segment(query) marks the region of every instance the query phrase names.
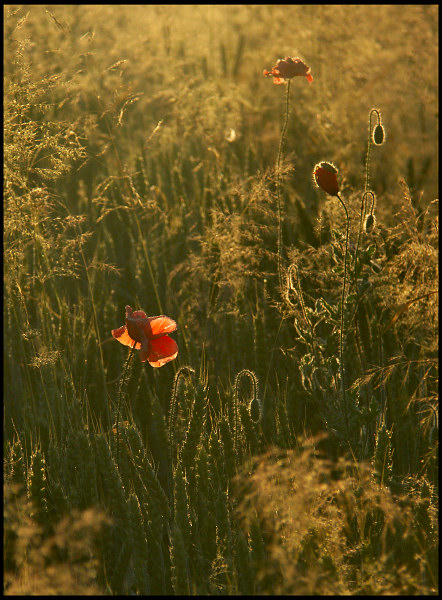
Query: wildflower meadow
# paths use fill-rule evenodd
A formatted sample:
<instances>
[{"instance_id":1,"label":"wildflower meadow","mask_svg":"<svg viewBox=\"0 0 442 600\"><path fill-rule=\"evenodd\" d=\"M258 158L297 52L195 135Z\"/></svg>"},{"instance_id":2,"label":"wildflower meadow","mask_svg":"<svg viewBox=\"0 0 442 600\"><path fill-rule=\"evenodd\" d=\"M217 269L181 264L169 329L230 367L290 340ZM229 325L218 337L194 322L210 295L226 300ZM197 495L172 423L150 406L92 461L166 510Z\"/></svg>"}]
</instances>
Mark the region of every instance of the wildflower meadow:
<instances>
[{"instance_id":1,"label":"wildflower meadow","mask_svg":"<svg viewBox=\"0 0 442 600\"><path fill-rule=\"evenodd\" d=\"M4 389L4 594L20 595L438 595L438 5L8 5L4 7Z\"/></svg>"}]
</instances>

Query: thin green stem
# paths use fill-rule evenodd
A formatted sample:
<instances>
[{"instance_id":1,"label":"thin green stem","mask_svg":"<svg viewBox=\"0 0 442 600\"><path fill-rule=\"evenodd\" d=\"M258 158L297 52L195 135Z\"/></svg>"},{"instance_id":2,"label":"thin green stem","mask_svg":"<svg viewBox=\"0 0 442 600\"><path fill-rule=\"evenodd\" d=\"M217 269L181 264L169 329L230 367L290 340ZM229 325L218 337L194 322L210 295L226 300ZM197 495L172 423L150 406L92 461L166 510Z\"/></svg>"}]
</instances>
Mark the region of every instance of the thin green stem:
<instances>
[{"instance_id":1,"label":"thin green stem","mask_svg":"<svg viewBox=\"0 0 442 600\"><path fill-rule=\"evenodd\" d=\"M354 282L356 294L359 300L359 292L357 284L357 267L359 251L360 243L362 234L362 230L363 222L366 212L366 198L369 193L374 197L373 192L367 191L363 194L361 205L361 210L359 227L357 243L354 258Z\"/></svg>"},{"instance_id":2,"label":"thin green stem","mask_svg":"<svg viewBox=\"0 0 442 600\"><path fill-rule=\"evenodd\" d=\"M238 442L239 426L239 420L238 416L239 408L239 382L241 378L246 374L250 379L252 381L253 389L252 399L257 400L257 392L258 384L256 376L253 372L247 369L244 369L238 373L235 379L234 386L234 400L235 422L234 443L234 447L236 456L238 456L240 451ZM250 399L250 404L252 401Z\"/></svg>"},{"instance_id":3,"label":"thin green stem","mask_svg":"<svg viewBox=\"0 0 442 600\"><path fill-rule=\"evenodd\" d=\"M126 377L129 365L131 360L134 353L135 345L131 349L131 351L127 359L123 376L119 388L119 394L117 410L116 421L116 432L117 454L117 466L119 470L119 429L121 401L122 397L122 392Z\"/></svg>"},{"instance_id":4,"label":"thin green stem","mask_svg":"<svg viewBox=\"0 0 442 600\"><path fill-rule=\"evenodd\" d=\"M345 382L345 376L344 361L343 357L344 353L344 313L345 293L347 270L347 259L349 235L349 217L347 209L341 197L337 193L337 196L345 211L346 217L346 240L345 245L344 270L341 303L341 313L340 336L340 361L341 381L343 401L346 432L347 440L349 440L349 432L348 415Z\"/></svg>"},{"instance_id":5,"label":"thin green stem","mask_svg":"<svg viewBox=\"0 0 442 600\"><path fill-rule=\"evenodd\" d=\"M369 116L369 128L368 145L366 161L366 173L365 192L367 192L369 188L369 176L370 156L371 152L372 134L372 114L375 112L378 118L378 123L380 123L380 115L378 109L371 109Z\"/></svg>"},{"instance_id":6,"label":"thin green stem","mask_svg":"<svg viewBox=\"0 0 442 600\"><path fill-rule=\"evenodd\" d=\"M278 274L280 286L282 290L282 221L281 198L281 185L280 166L284 141L288 122L289 112L290 78L287 83L286 102L286 108L285 121L282 129L277 160L277 199L278 221L278 240L277 244L278 264Z\"/></svg>"},{"instance_id":7,"label":"thin green stem","mask_svg":"<svg viewBox=\"0 0 442 600\"><path fill-rule=\"evenodd\" d=\"M315 377L319 377L322 372L322 363L321 359L320 354L318 350L314 328L312 323L307 313L302 289L300 280L298 270L296 266L292 264L289 268L289 276L291 279L291 271L295 269L296 275L296 282L295 284L299 302L301 307L303 317L306 324L310 331L312 342L312 348L314 353L317 366ZM290 281L289 286L293 285Z\"/></svg>"},{"instance_id":8,"label":"thin green stem","mask_svg":"<svg viewBox=\"0 0 442 600\"><path fill-rule=\"evenodd\" d=\"M174 429L176 414L176 410L178 395L178 387L180 379L184 376L186 372L189 374L195 375L195 370L189 366L182 366L175 374L169 412L168 434L169 450L169 456L170 502L172 517L174 512L174 491L173 487L174 465L176 454Z\"/></svg>"}]
</instances>

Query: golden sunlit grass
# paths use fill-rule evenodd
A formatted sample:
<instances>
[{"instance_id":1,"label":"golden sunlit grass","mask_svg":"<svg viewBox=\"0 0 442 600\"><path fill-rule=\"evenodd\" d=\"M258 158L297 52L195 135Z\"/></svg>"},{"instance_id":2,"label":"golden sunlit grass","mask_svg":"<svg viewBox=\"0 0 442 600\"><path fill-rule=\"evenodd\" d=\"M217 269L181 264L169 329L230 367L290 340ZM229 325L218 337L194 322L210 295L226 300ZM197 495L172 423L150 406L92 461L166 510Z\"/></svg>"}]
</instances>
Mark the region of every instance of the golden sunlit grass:
<instances>
[{"instance_id":1,"label":"golden sunlit grass","mask_svg":"<svg viewBox=\"0 0 442 600\"><path fill-rule=\"evenodd\" d=\"M342 459L332 463L317 451L316 442L305 440L303 449L296 451L272 450L251 462L236 479L237 493L240 499L237 514L243 530L250 533L257 522L261 527L267 560L261 564L255 564L257 589L262 593L317 595L365 593L373 595L416 593L416 577L428 582L435 581L434 563L425 552L421 553L419 562L411 558L421 544L412 512L423 508L424 502L416 498L412 506L406 496L394 497L386 487L379 486L373 478L370 465L352 463ZM434 528L436 515L434 511L430 517L430 528Z\"/></svg>"}]
</instances>

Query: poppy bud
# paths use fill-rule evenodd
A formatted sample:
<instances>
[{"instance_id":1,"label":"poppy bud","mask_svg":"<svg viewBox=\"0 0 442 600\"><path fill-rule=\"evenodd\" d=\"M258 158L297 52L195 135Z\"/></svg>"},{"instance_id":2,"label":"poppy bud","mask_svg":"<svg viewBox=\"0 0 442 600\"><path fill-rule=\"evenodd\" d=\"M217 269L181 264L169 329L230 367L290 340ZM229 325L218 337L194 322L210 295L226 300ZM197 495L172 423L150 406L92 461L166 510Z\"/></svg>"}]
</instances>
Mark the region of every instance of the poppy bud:
<instances>
[{"instance_id":1,"label":"poppy bud","mask_svg":"<svg viewBox=\"0 0 442 600\"><path fill-rule=\"evenodd\" d=\"M339 192L339 186L336 175L338 171L331 163L326 162L322 162L314 166L314 177L317 185L325 192L335 197Z\"/></svg>"},{"instance_id":2,"label":"poppy bud","mask_svg":"<svg viewBox=\"0 0 442 600\"><path fill-rule=\"evenodd\" d=\"M253 398L250 404L249 411L250 409L250 416L253 422L256 423L260 420L261 414L261 409L260 404L257 398Z\"/></svg>"},{"instance_id":3,"label":"poppy bud","mask_svg":"<svg viewBox=\"0 0 442 600\"><path fill-rule=\"evenodd\" d=\"M364 228L365 233L370 234L374 229L376 224L376 220L374 215L373 214L369 214L365 219Z\"/></svg>"},{"instance_id":4,"label":"poppy bud","mask_svg":"<svg viewBox=\"0 0 442 600\"><path fill-rule=\"evenodd\" d=\"M373 140L376 145L380 145L383 143L384 139L384 130L383 125L379 124L375 127L373 135Z\"/></svg>"}]
</instances>

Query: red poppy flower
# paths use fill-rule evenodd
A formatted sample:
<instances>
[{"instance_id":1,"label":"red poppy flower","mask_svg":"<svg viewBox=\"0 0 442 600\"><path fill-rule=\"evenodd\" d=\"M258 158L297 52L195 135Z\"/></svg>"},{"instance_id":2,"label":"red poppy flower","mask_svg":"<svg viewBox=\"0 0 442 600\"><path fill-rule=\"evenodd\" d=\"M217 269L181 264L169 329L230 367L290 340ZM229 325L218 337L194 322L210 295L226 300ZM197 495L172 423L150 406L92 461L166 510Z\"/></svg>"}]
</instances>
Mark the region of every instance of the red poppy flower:
<instances>
[{"instance_id":1,"label":"red poppy flower","mask_svg":"<svg viewBox=\"0 0 442 600\"><path fill-rule=\"evenodd\" d=\"M316 183L323 191L333 196L338 195L339 191L339 185L337 179L337 169L330 163L326 162L322 162L316 165L313 172Z\"/></svg>"},{"instance_id":2,"label":"red poppy flower","mask_svg":"<svg viewBox=\"0 0 442 600\"><path fill-rule=\"evenodd\" d=\"M178 351L178 347L175 341L166 334L176 330L176 325L175 321L166 316L162 316L147 317L143 311L132 311L131 306L126 306L126 325L112 331L112 336L124 345L140 350L140 358L141 362L148 361L152 367L160 367L176 358Z\"/></svg>"},{"instance_id":3,"label":"red poppy flower","mask_svg":"<svg viewBox=\"0 0 442 600\"><path fill-rule=\"evenodd\" d=\"M266 70L263 71L264 76L268 76L272 75L274 79L273 80L275 84L283 84L286 79L290 79L296 76L305 76L309 83L313 82L313 77L310 72L310 68L301 59L297 58L286 57L285 59L279 59L276 64L270 72Z\"/></svg>"}]
</instances>

